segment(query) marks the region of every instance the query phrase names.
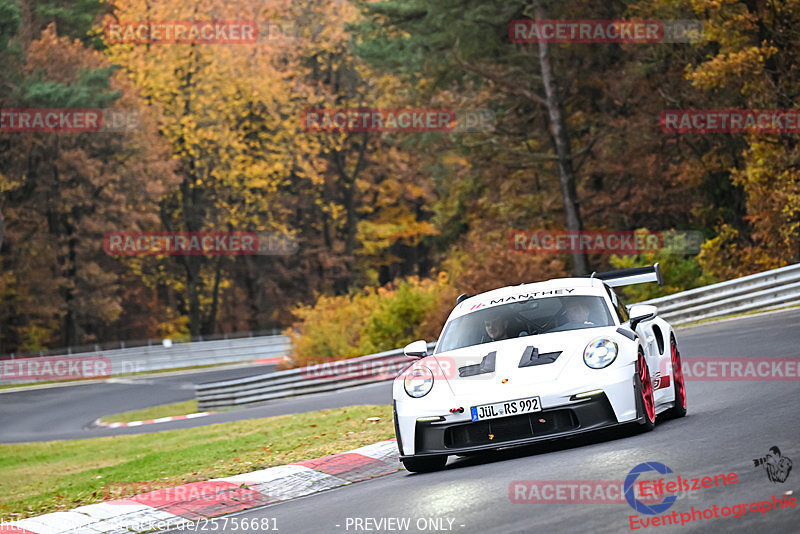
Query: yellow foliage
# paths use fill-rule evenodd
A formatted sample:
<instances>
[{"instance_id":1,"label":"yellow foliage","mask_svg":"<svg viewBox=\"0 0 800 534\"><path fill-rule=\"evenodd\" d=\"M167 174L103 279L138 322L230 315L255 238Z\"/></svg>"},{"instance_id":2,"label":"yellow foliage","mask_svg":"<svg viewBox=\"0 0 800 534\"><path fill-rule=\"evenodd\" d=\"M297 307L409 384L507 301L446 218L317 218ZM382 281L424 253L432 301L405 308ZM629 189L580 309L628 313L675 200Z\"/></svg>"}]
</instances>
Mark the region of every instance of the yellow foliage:
<instances>
[{"instance_id":1,"label":"yellow foliage","mask_svg":"<svg viewBox=\"0 0 800 534\"><path fill-rule=\"evenodd\" d=\"M449 283L449 278L446 273L440 273L436 279L407 278L390 287L370 288L344 296L319 296L314 306L298 306L293 313L302 321L285 332L291 339L294 348L291 357L293 366L307 365L369 354L401 347L414 340L424 338L431 342L437 337L446 316L455 304L456 290Z\"/></svg>"}]
</instances>

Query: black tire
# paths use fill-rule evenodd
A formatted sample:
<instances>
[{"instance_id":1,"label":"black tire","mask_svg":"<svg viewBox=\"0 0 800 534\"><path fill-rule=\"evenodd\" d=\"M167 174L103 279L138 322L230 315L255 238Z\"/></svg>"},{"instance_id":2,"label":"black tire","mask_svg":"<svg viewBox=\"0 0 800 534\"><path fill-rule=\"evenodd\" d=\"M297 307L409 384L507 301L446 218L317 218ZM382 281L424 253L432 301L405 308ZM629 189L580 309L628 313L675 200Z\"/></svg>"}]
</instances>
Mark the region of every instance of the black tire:
<instances>
[{"instance_id":1,"label":"black tire","mask_svg":"<svg viewBox=\"0 0 800 534\"><path fill-rule=\"evenodd\" d=\"M687 410L685 383L682 372L680 356L675 338L672 334L670 337L671 363L673 368L673 382L672 386L675 394L675 402L674 407L668 410L667 413L670 418L680 418L686 416Z\"/></svg>"},{"instance_id":2,"label":"black tire","mask_svg":"<svg viewBox=\"0 0 800 534\"><path fill-rule=\"evenodd\" d=\"M637 409L642 415L642 420L640 423L640 431L645 432L652 431L655 427L655 406L653 394L652 383L648 367L645 360L642 348L640 347L638 353L636 369L637 371L636 389L637 393ZM649 401L652 408L648 411L645 391L649 392Z\"/></svg>"},{"instance_id":3,"label":"black tire","mask_svg":"<svg viewBox=\"0 0 800 534\"><path fill-rule=\"evenodd\" d=\"M420 473L438 471L444 468L447 462L447 456L427 456L425 457L416 457L403 459L401 460L406 470L410 472Z\"/></svg>"}]
</instances>

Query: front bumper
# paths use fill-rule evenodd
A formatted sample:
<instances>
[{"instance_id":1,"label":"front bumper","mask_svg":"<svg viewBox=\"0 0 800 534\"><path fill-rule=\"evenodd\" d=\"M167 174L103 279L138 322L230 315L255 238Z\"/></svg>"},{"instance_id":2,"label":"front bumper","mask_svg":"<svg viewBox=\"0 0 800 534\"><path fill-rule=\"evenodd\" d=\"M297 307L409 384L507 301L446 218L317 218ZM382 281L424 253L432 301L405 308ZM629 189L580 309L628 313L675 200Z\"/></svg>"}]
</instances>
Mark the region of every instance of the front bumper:
<instances>
[{"instance_id":1,"label":"front bumper","mask_svg":"<svg viewBox=\"0 0 800 534\"><path fill-rule=\"evenodd\" d=\"M566 437L586 432L619 425L614 411L606 395L602 393L582 402L545 409L538 412L475 422L469 421L438 423L416 422L413 455L401 455L401 458L438 455L446 455L516 446Z\"/></svg>"}]
</instances>

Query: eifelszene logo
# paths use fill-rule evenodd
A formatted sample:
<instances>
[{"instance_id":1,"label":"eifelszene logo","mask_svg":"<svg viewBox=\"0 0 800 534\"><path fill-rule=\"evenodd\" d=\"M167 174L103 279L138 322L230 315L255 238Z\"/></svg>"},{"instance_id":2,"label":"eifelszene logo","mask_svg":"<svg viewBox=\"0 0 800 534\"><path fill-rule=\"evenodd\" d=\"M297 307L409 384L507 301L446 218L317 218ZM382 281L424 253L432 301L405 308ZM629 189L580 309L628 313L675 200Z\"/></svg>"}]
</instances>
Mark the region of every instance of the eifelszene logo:
<instances>
[{"instance_id":1,"label":"eifelszene logo","mask_svg":"<svg viewBox=\"0 0 800 534\"><path fill-rule=\"evenodd\" d=\"M674 504L677 499L677 495L671 495L664 498L660 503L652 504L647 504L636 498L634 491L634 486L640 474L650 471L655 471L660 474L666 474L674 472L669 467L664 464L657 462L647 462L636 465L629 473L624 482L624 495L626 500L631 507L638 512L650 515L657 515L666 511Z\"/></svg>"}]
</instances>

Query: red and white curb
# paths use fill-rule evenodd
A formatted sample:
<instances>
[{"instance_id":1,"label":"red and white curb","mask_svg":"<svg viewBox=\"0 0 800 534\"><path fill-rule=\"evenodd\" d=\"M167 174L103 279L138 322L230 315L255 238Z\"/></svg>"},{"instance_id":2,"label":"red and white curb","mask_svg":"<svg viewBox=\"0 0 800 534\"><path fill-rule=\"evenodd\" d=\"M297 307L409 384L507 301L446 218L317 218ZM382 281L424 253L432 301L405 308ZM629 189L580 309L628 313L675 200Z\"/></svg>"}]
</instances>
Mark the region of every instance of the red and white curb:
<instances>
[{"instance_id":1,"label":"red and white curb","mask_svg":"<svg viewBox=\"0 0 800 534\"><path fill-rule=\"evenodd\" d=\"M155 419L129 422L119 422L109 423L101 421L101 419L97 419L90 425L94 427L111 428L132 427L150 424L167 422L188 419L198 418L210 415L217 412L200 412L186 415L165 417Z\"/></svg>"},{"instance_id":2,"label":"red and white curb","mask_svg":"<svg viewBox=\"0 0 800 534\"><path fill-rule=\"evenodd\" d=\"M59 534L132 532L141 533L174 527L202 519L214 517L314 493L398 471L402 469L395 440L388 440L342 453L296 463L238 475L149 492L128 498L82 506L66 512L57 512L6 523L0 526L1 533L34 534Z\"/></svg>"}]
</instances>

